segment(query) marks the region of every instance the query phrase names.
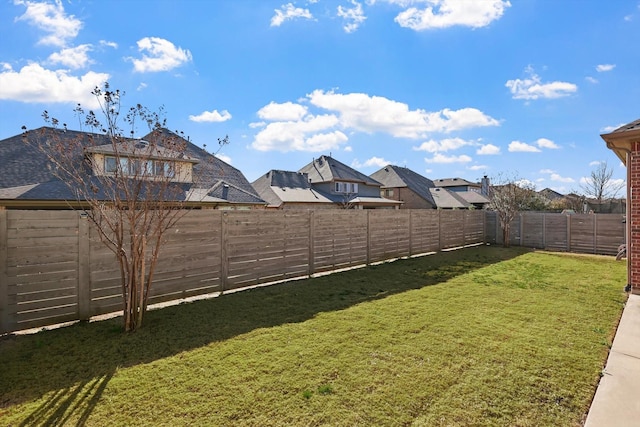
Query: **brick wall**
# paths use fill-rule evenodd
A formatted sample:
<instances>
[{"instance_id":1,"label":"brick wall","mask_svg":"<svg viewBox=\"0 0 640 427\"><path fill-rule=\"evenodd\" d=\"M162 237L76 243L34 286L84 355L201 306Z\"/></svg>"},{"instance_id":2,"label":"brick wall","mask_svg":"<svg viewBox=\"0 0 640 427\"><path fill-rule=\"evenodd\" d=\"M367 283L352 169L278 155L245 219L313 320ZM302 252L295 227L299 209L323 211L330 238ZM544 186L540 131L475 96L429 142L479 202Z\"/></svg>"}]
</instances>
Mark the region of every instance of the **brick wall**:
<instances>
[{"instance_id":1,"label":"brick wall","mask_svg":"<svg viewBox=\"0 0 640 427\"><path fill-rule=\"evenodd\" d=\"M400 207L400 209L432 209L433 207L430 203L417 194L411 190L407 188L396 188L391 189L393 190L393 195L388 195L383 192L381 193L383 197L394 200L403 201L404 203Z\"/></svg>"}]
</instances>

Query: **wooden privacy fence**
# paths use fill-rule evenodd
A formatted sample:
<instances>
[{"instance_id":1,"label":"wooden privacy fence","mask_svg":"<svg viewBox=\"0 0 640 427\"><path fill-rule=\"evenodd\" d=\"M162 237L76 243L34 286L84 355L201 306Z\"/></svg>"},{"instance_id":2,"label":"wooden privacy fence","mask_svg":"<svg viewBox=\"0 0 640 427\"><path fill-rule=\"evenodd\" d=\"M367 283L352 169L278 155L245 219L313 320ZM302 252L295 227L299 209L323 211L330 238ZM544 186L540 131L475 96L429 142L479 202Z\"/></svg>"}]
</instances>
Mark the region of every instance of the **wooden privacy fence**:
<instances>
[{"instance_id":1,"label":"wooden privacy fence","mask_svg":"<svg viewBox=\"0 0 640 427\"><path fill-rule=\"evenodd\" d=\"M486 235L484 211L384 210L263 211L231 211L204 210L191 212L166 234L166 243L162 247L149 302L156 303L314 274L320 272L483 242ZM97 231L76 211L40 211L0 210L0 333L45 326L120 311L122 307L122 293L118 266L114 255L100 242Z\"/></svg>"},{"instance_id":2,"label":"wooden privacy fence","mask_svg":"<svg viewBox=\"0 0 640 427\"><path fill-rule=\"evenodd\" d=\"M524 212L515 217L511 224L510 231L510 245L559 251L612 255L617 255L619 246L625 243L626 239L624 215L620 214L572 214ZM487 212L486 220L487 233L486 242L503 244L503 234L495 212Z\"/></svg>"}]
</instances>

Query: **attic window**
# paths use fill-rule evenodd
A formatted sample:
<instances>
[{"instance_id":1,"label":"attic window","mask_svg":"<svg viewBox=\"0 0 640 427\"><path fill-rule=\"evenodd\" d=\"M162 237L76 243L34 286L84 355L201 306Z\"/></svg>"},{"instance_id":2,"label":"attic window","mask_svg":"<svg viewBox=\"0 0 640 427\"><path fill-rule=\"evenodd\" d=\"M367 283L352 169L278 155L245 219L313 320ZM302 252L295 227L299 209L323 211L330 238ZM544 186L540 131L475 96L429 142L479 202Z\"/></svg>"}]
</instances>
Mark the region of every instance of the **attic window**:
<instances>
[{"instance_id":1,"label":"attic window","mask_svg":"<svg viewBox=\"0 0 640 427\"><path fill-rule=\"evenodd\" d=\"M104 161L104 170L106 174L115 174L119 172L124 175L131 176L149 176L166 177L171 178L175 176L175 169L172 162L157 160L145 160L122 157L118 159L113 156L105 156Z\"/></svg>"},{"instance_id":2,"label":"attic window","mask_svg":"<svg viewBox=\"0 0 640 427\"><path fill-rule=\"evenodd\" d=\"M356 183L340 182L335 182L335 191L338 193L358 193L358 184Z\"/></svg>"}]
</instances>

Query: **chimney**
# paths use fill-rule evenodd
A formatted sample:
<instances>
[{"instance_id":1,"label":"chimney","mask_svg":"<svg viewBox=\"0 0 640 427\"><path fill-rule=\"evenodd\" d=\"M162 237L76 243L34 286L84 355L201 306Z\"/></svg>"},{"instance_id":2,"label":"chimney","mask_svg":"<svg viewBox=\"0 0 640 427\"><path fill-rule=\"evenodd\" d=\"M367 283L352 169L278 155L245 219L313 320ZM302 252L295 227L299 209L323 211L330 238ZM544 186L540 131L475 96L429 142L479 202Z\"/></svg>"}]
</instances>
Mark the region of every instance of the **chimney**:
<instances>
[{"instance_id":1,"label":"chimney","mask_svg":"<svg viewBox=\"0 0 640 427\"><path fill-rule=\"evenodd\" d=\"M481 194L487 197L489 196L490 181L488 177L486 175L482 177L481 184Z\"/></svg>"}]
</instances>

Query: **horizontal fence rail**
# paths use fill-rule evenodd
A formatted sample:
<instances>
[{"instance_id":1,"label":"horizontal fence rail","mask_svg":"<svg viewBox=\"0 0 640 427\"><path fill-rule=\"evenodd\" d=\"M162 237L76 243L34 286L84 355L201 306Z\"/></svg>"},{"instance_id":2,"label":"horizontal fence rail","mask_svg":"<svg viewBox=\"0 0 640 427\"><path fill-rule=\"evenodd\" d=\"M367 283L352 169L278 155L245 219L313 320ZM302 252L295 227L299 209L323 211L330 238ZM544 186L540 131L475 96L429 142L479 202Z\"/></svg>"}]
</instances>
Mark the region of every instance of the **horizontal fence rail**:
<instances>
[{"instance_id":1,"label":"horizontal fence rail","mask_svg":"<svg viewBox=\"0 0 640 427\"><path fill-rule=\"evenodd\" d=\"M598 254L605 255L616 255L620 245L625 244L626 238L626 229L625 216L621 214L572 214L524 212L516 216L510 225L510 236L509 240L511 245L558 251ZM503 235L500 223L495 212L487 212L486 218L487 232L485 239L490 243L503 244Z\"/></svg>"},{"instance_id":2,"label":"horizontal fence rail","mask_svg":"<svg viewBox=\"0 0 640 427\"><path fill-rule=\"evenodd\" d=\"M310 275L317 273L483 242L487 236L485 211L393 210L327 210L239 211L195 210L187 214L166 235L154 276L149 302L152 304ZM76 211L0 210L0 333L47 326L122 310L122 290L119 268L113 253L101 242L97 230Z\"/></svg>"},{"instance_id":3,"label":"horizontal fence rail","mask_svg":"<svg viewBox=\"0 0 640 427\"><path fill-rule=\"evenodd\" d=\"M495 212L458 210L328 210L238 211L196 210L183 217L174 228L167 232L154 277L149 303L158 303L310 275L317 273L484 242L502 244L502 232ZM47 326L122 310L122 291L119 270L115 257L101 242L96 229L76 211L0 210L0 333ZM525 212L517 216L511 224L509 242L513 245L559 251L615 255L625 240L625 224L621 214L558 214Z\"/></svg>"}]
</instances>

